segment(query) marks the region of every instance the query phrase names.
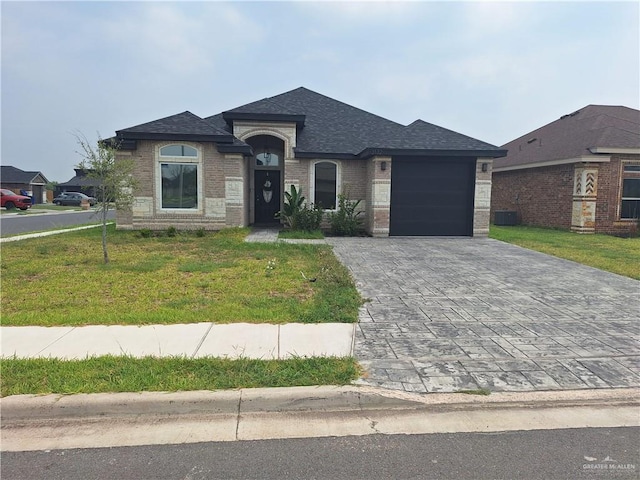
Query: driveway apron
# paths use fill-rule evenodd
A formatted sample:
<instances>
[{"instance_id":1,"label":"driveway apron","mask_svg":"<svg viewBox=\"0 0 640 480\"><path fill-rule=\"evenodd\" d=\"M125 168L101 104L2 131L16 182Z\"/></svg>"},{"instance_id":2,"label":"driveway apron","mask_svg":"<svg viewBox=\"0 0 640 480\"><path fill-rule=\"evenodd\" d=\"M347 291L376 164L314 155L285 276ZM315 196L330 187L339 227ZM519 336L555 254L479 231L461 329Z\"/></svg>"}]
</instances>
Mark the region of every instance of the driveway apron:
<instances>
[{"instance_id":1,"label":"driveway apron","mask_svg":"<svg viewBox=\"0 0 640 480\"><path fill-rule=\"evenodd\" d=\"M368 301L361 309L354 354L366 370L360 383L413 392L454 392L467 390L518 391L640 387L640 282L627 278L494 240L482 238L329 238L337 256L351 271L360 292Z\"/></svg>"}]
</instances>

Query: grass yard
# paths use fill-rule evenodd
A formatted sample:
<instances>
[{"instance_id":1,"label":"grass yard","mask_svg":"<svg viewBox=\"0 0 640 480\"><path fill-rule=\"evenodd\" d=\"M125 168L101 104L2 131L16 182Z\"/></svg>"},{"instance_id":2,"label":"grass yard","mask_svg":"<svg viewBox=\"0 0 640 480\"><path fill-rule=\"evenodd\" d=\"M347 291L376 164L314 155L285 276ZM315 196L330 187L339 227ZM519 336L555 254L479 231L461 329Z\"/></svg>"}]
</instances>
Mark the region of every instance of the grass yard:
<instances>
[{"instance_id":1,"label":"grass yard","mask_svg":"<svg viewBox=\"0 0 640 480\"><path fill-rule=\"evenodd\" d=\"M253 360L247 359L231 360L211 358L195 359L173 358L141 358L105 356L75 361L65 361L53 359L2 359L1 396L24 394L65 394L119 392L212 390L240 388L327 385L344 385L359 377L359 367L353 358L297 358L285 360Z\"/></svg>"},{"instance_id":2,"label":"grass yard","mask_svg":"<svg viewBox=\"0 0 640 480\"><path fill-rule=\"evenodd\" d=\"M621 238L602 234L582 235L566 231L524 226L509 227L491 225L490 237L499 240L597 268L632 278L640 280L640 238Z\"/></svg>"},{"instance_id":3,"label":"grass yard","mask_svg":"<svg viewBox=\"0 0 640 480\"><path fill-rule=\"evenodd\" d=\"M310 231L294 230L283 230L279 232L279 238L286 239L324 239L325 237L321 230Z\"/></svg>"},{"instance_id":4,"label":"grass yard","mask_svg":"<svg viewBox=\"0 0 640 480\"><path fill-rule=\"evenodd\" d=\"M26 325L157 324L207 322L226 323L357 322L357 310L362 301L346 268L340 264L327 245L260 244L243 242L248 229L229 229L216 233L145 236L140 232L118 231L110 225L108 236L110 263L105 265L102 261L100 228L3 244L1 261L2 325ZM311 283L303 277L317 279Z\"/></svg>"}]
</instances>

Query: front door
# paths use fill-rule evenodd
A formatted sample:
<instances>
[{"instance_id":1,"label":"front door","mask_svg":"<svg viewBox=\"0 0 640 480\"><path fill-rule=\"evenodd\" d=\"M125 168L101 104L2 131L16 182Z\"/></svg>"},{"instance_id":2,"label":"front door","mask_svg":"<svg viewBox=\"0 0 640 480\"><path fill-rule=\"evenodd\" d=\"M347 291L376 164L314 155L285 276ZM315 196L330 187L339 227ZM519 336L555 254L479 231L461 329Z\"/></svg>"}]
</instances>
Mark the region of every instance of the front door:
<instances>
[{"instance_id":1,"label":"front door","mask_svg":"<svg viewBox=\"0 0 640 480\"><path fill-rule=\"evenodd\" d=\"M280 210L280 171L276 170L255 170L255 224L263 224L276 223L279 221L275 218L275 214Z\"/></svg>"}]
</instances>

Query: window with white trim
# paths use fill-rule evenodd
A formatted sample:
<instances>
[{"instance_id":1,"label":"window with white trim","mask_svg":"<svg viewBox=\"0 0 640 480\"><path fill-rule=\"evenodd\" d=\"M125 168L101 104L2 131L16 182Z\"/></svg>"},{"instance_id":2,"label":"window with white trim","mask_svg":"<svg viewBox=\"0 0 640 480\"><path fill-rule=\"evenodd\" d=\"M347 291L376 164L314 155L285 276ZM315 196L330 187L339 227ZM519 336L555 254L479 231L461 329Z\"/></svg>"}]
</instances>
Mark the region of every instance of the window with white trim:
<instances>
[{"instance_id":1,"label":"window with white trim","mask_svg":"<svg viewBox=\"0 0 640 480\"><path fill-rule=\"evenodd\" d=\"M160 208L165 209L197 210L199 206L200 178L200 155L197 149L187 145L177 144L162 147L159 151L159 190Z\"/></svg>"},{"instance_id":2,"label":"window with white trim","mask_svg":"<svg viewBox=\"0 0 640 480\"><path fill-rule=\"evenodd\" d=\"M640 164L625 164L623 168L622 191L621 198L620 219L636 219L640 218Z\"/></svg>"},{"instance_id":3,"label":"window with white trim","mask_svg":"<svg viewBox=\"0 0 640 480\"><path fill-rule=\"evenodd\" d=\"M337 204L338 182L338 167L336 163L324 161L313 164L313 182L314 192L313 203L320 206L324 209L335 210Z\"/></svg>"}]
</instances>

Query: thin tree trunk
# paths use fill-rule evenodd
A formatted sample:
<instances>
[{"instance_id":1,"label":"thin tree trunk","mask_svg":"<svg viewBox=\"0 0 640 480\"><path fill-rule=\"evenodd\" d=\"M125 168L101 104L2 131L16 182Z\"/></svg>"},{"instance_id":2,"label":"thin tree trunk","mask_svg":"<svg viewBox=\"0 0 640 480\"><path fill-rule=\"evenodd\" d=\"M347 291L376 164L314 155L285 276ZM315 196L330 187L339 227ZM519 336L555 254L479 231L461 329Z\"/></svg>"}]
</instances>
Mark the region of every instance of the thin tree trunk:
<instances>
[{"instance_id":1,"label":"thin tree trunk","mask_svg":"<svg viewBox=\"0 0 640 480\"><path fill-rule=\"evenodd\" d=\"M105 265L109 263L109 260L107 246L107 206L103 199L102 214L102 242L104 261Z\"/></svg>"}]
</instances>

